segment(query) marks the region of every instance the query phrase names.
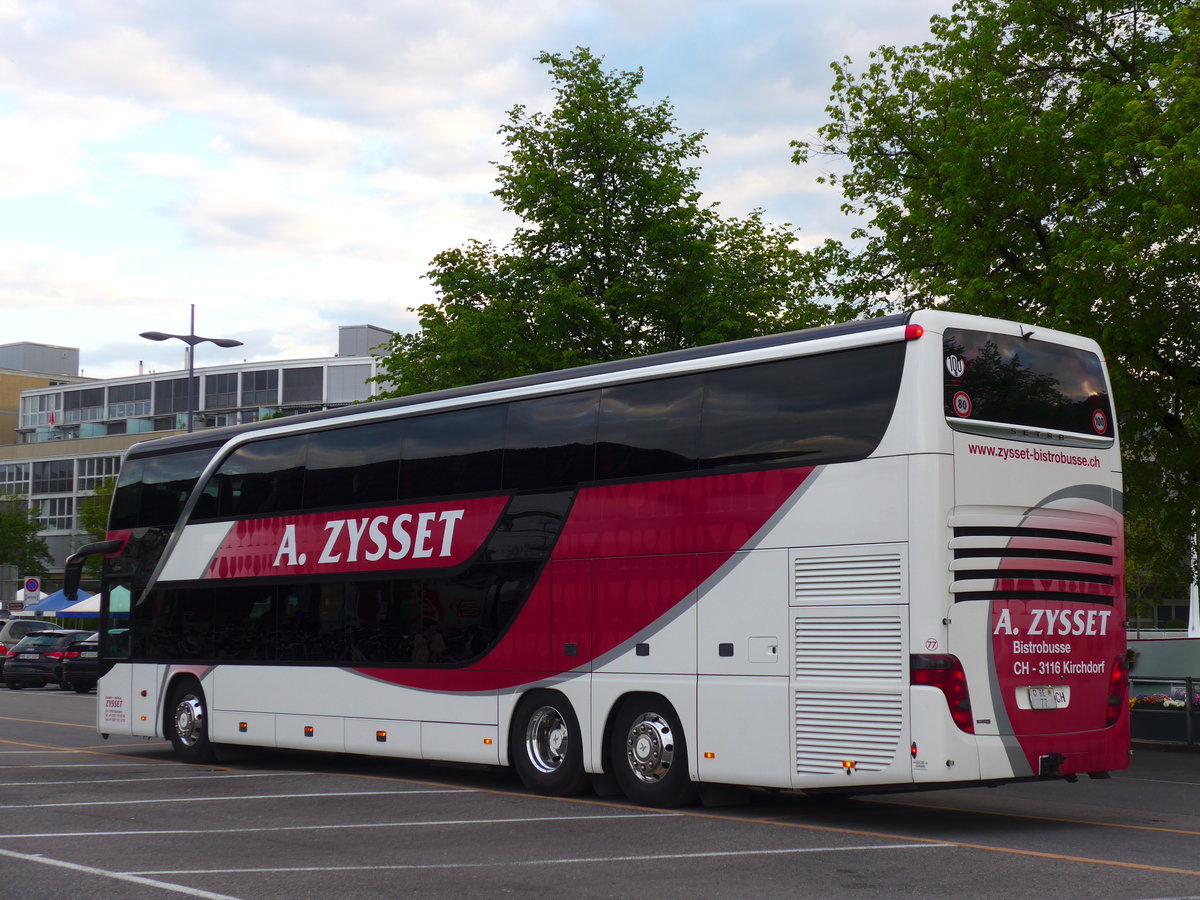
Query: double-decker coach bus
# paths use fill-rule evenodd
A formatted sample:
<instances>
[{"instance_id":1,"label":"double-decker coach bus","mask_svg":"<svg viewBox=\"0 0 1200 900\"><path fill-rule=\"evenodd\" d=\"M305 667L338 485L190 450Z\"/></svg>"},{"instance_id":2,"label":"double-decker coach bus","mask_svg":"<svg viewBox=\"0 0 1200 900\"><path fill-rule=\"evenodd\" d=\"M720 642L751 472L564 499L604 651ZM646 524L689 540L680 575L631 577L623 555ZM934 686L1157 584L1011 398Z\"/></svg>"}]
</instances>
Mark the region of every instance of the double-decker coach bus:
<instances>
[{"instance_id":1,"label":"double-decker coach bus","mask_svg":"<svg viewBox=\"0 0 1200 900\"><path fill-rule=\"evenodd\" d=\"M141 443L128 450L114 496L108 540L82 549L72 562L103 552L99 731L170 739L182 760L207 761L220 745L297 748L513 766L530 789L554 795L615 786L641 805L678 806L704 784L861 791L1101 774L1128 765L1120 457L1105 365L1094 342L1048 329L937 311L919 312L681 351Z\"/></svg>"}]
</instances>

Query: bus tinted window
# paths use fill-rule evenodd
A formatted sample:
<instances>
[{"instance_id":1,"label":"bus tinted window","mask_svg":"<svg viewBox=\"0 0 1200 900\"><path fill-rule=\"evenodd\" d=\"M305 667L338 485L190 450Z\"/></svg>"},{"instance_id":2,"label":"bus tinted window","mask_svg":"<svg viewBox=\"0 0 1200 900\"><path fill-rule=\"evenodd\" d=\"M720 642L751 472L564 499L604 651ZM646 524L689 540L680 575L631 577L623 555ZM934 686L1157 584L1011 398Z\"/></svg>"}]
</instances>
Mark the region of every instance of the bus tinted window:
<instances>
[{"instance_id":1,"label":"bus tinted window","mask_svg":"<svg viewBox=\"0 0 1200 900\"><path fill-rule=\"evenodd\" d=\"M130 612L131 655L135 658L182 659L210 659L214 654L213 625L214 604L212 591L159 590L146 597L139 597Z\"/></svg>"},{"instance_id":2,"label":"bus tinted window","mask_svg":"<svg viewBox=\"0 0 1200 900\"><path fill-rule=\"evenodd\" d=\"M526 490L570 486L593 479L599 392L591 391L513 402L509 406L504 462L504 488L516 490Z\"/></svg>"},{"instance_id":3,"label":"bus tinted window","mask_svg":"<svg viewBox=\"0 0 1200 900\"><path fill-rule=\"evenodd\" d=\"M969 429L971 421L1000 423L1104 437L1113 437L1112 412L1101 359L1094 353L1064 345L1009 335L948 328L944 334L944 413L953 426Z\"/></svg>"},{"instance_id":4,"label":"bus tinted window","mask_svg":"<svg viewBox=\"0 0 1200 900\"><path fill-rule=\"evenodd\" d=\"M405 426L404 420L368 424L314 433L309 438L305 481L304 506L308 508L394 502L397 496L400 465L399 457Z\"/></svg>"},{"instance_id":5,"label":"bus tinted window","mask_svg":"<svg viewBox=\"0 0 1200 900\"><path fill-rule=\"evenodd\" d=\"M904 349L902 344L891 344L838 353L792 359L710 373L704 397L701 452L703 466L727 464L803 464L868 455L879 442L890 418L898 388Z\"/></svg>"},{"instance_id":6,"label":"bus tinted window","mask_svg":"<svg viewBox=\"0 0 1200 900\"><path fill-rule=\"evenodd\" d=\"M122 466L114 492L112 505L110 511L109 528L113 530L132 529L139 525L142 478L144 473L145 459L127 459Z\"/></svg>"},{"instance_id":7,"label":"bus tinted window","mask_svg":"<svg viewBox=\"0 0 1200 900\"><path fill-rule=\"evenodd\" d=\"M506 406L500 405L453 411L415 418L408 421L403 444L401 480L401 499L441 495L496 491L500 489Z\"/></svg>"},{"instance_id":8,"label":"bus tinted window","mask_svg":"<svg viewBox=\"0 0 1200 900\"><path fill-rule=\"evenodd\" d=\"M206 518L215 499L215 515L222 517L261 515L301 508L307 438L303 435L251 442L240 447L221 463L219 469L208 484L194 514L195 518Z\"/></svg>"},{"instance_id":9,"label":"bus tinted window","mask_svg":"<svg viewBox=\"0 0 1200 900\"><path fill-rule=\"evenodd\" d=\"M198 450L140 459L130 459L122 469L115 494L110 520L110 529L124 529L146 526L174 527L198 477L215 452L214 447Z\"/></svg>"},{"instance_id":10,"label":"bus tinted window","mask_svg":"<svg viewBox=\"0 0 1200 900\"><path fill-rule=\"evenodd\" d=\"M666 379L615 386L604 390L602 395L596 452L596 475L598 479L623 478L694 471L697 467L700 410L703 391L702 376L683 376Z\"/></svg>"}]
</instances>

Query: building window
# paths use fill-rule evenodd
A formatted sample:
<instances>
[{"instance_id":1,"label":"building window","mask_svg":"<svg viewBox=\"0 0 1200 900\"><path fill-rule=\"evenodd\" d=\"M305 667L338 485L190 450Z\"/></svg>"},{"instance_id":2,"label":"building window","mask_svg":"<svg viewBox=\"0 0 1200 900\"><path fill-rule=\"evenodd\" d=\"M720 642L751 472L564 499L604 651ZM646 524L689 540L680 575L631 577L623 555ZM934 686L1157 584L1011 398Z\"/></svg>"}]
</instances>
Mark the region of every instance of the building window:
<instances>
[{"instance_id":1,"label":"building window","mask_svg":"<svg viewBox=\"0 0 1200 900\"><path fill-rule=\"evenodd\" d=\"M78 462L78 491L94 491L99 484L116 476L119 471L120 456L107 456L103 457L82 458Z\"/></svg>"},{"instance_id":2,"label":"building window","mask_svg":"<svg viewBox=\"0 0 1200 900\"><path fill-rule=\"evenodd\" d=\"M69 493L74 490L74 459L62 459L33 463L32 494Z\"/></svg>"},{"instance_id":3,"label":"building window","mask_svg":"<svg viewBox=\"0 0 1200 900\"><path fill-rule=\"evenodd\" d=\"M108 418L127 418L150 415L152 411L151 398L151 381L137 383L109 386Z\"/></svg>"},{"instance_id":4,"label":"building window","mask_svg":"<svg viewBox=\"0 0 1200 900\"><path fill-rule=\"evenodd\" d=\"M73 530L74 522L74 497L57 497L38 501L38 518L43 530Z\"/></svg>"},{"instance_id":5,"label":"building window","mask_svg":"<svg viewBox=\"0 0 1200 900\"><path fill-rule=\"evenodd\" d=\"M328 372L328 402L332 404L369 400L371 387L367 381L371 374L371 365L346 365L330 366Z\"/></svg>"},{"instance_id":6,"label":"building window","mask_svg":"<svg viewBox=\"0 0 1200 900\"><path fill-rule=\"evenodd\" d=\"M55 393L27 395L21 397L21 428L31 428L62 425L62 392Z\"/></svg>"},{"instance_id":7,"label":"building window","mask_svg":"<svg viewBox=\"0 0 1200 900\"><path fill-rule=\"evenodd\" d=\"M242 384L242 406L273 406L278 404L279 369L266 370L243 373Z\"/></svg>"},{"instance_id":8,"label":"building window","mask_svg":"<svg viewBox=\"0 0 1200 900\"><path fill-rule=\"evenodd\" d=\"M70 424L85 422L97 421L104 418L105 389L101 387L81 390L67 391L63 393L64 422Z\"/></svg>"},{"instance_id":9,"label":"building window","mask_svg":"<svg viewBox=\"0 0 1200 900\"><path fill-rule=\"evenodd\" d=\"M319 403L322 397L323 369L319 367L283 369L283 392L282 403L287 404L310 403Z\"/></svg>"},{"instance_id":10,"label":"building window","mask_svg":"<svg viewBox=\"0 0 1200 900\"><path fill-rule=\"evenodd\" d=\"M154 396L154 414L161 415L172 413L186 413L188 409L189 396L188 391L188 378L182 378L159 381L155 383ZM198 392L199 378L195 377L193 381L193 399L198 401Z\"/></svg>"},{"instance_id":11,"label":"building window","mask_svg":"<svg viewBox=\"0 0 1200 900\"><path fill-rule=\"evenodd\" d=\"M232 409L238 405L238 373L209 374L205 376L205 399L204 408L209 410L218 409Z\"/></svg>"},{"instance_id":12,"label":"building window","mask_svg":"<svg viewBox=\"0 0 1200 900\"><path fill-rule=\"evenodd\" d=\"M0 465L0 495L27 495L30 490L30 465L26 463L8 463Z\"/></svg>"}]
</instances>

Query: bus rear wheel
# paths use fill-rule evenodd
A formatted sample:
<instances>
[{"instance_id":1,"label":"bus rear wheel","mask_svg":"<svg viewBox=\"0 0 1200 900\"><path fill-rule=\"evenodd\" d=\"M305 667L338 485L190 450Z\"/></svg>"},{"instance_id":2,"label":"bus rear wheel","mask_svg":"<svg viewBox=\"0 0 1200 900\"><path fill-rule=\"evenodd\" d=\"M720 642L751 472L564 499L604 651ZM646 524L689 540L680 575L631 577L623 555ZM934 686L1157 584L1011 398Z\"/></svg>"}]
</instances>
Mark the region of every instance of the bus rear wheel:
<instances>
[{"instance_id":1,"label":"bus rear wheel","mask_svg":"<svg viewBox=\"0 0 1200 900\"><path fill-rule=\"evenodd\" d=\"M641 805L659 808L674 808L694 802L697 794L688 774L688 760L685 736L674 709L665 699L655 696L633 696L624 701L616 714L610 740L610 757L616 782L630 800Z\"/></svg>"},{"instance_id":2,"label":"bus rear wheel","mask_svg":"<svg viewBox=\"0 0 1200 900\"><path fill-rule=\"evenodd\" d=\"M172 690L166 709L166 727L176 756L184 762L193 763L205 763L215 760L215 752L208 735L208 715L205 695L198 681L189 677L178 682Z\"/></svg>"},{"instance_id":3,"label":"bus rear wheel","mask_svg":"<svg viewBox=\"0 0 1200 900\"><path fill-rule=\"evenodd\" d=\"M510 734L510 760L525 786L537 793L554 796L569 796L581 793L586 788L589 778L583 767L581 730L572 707L563 695L552 691L539 691L526 696L518 705Z\"/></svg>"}]
</instances>

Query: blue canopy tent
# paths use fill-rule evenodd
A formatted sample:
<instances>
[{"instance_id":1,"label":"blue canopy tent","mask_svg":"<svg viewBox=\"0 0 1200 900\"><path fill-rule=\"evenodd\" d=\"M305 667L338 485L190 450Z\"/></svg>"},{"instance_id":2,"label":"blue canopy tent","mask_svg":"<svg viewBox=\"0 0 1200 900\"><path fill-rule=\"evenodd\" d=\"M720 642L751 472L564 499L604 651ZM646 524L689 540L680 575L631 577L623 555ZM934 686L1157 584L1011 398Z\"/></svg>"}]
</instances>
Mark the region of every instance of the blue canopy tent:
<instances>
[{"instance_id":1,"label":"blue canopy tent","mask_svg":"<svg viewBox=\"0 0 1200 900\"><path fill-rule=\"evenodd\" d=\"M37 604L27 604L24 611L38 615L45 615L49 613L57 613L85 598L93 596L84 591L79 591L76 600L68 600L63 590L59 590L41 599Z\"/></svg>"}]
</instances>

